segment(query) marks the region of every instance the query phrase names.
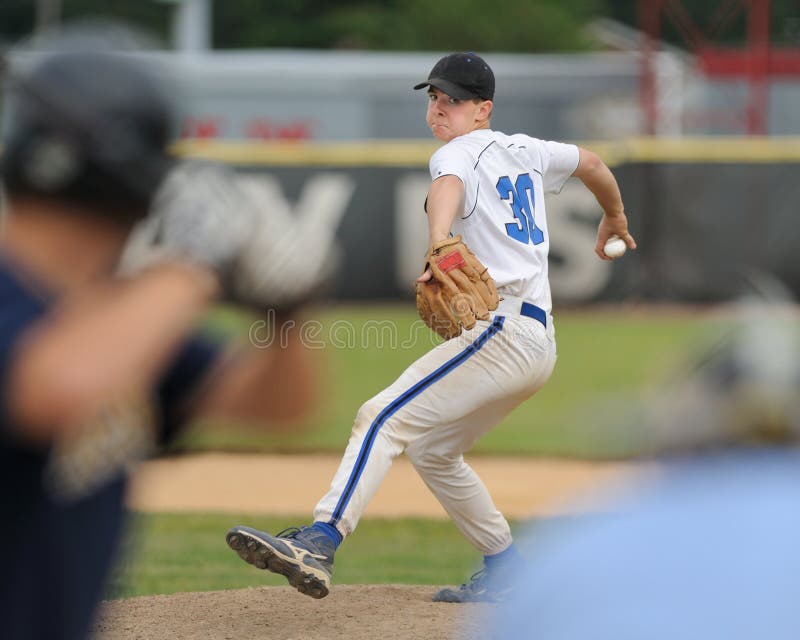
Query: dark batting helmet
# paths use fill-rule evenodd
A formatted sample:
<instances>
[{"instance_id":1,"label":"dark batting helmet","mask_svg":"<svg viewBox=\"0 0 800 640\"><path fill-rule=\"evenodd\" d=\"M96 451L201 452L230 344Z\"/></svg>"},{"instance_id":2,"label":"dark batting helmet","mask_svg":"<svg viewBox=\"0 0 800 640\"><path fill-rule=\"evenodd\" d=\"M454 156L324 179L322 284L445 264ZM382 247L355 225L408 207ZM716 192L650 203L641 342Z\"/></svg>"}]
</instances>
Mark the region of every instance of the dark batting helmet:
<instances>
[{"instance_id":1,"label":"dark batting helmet","mask_svg":"<svg viewBox=\"0 0 800 640\"><path fill-rule=\"evenodd\" d=\"M29 195L61 199L130 219L146 216L152 196L170 164L166 150L173 132L174 110L165 90L156 76L148 71L141 60L129 55L105 51L64 51L36 56L36 63L25 72L10 71L6 78L6 112L0 173L10 196Z\"/></svg>"}]
</instances>

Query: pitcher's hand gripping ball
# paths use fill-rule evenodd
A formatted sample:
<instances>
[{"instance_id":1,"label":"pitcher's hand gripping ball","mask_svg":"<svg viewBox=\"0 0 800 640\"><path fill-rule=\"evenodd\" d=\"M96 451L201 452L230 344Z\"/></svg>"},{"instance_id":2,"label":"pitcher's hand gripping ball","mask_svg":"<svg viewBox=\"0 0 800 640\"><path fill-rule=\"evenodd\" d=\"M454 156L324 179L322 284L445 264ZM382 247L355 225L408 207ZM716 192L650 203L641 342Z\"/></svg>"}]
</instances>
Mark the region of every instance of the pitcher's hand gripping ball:
<instances>
[{"instance_id":1,"label":"pitcher's hand gripping ball","mask_svg":"<svg viewBox=\"0 0 800 640\"><path fill-rule=\"evenodd\" d=\"M613 259L619 258L625 254L627 247L624 240L618 236L612 235L605 244L603 250L606 256Z\"/></svg>"},{"instance_id":2,"label":"pitcher's hand gripping ball","mask_svg":"<svg viewBox=\"0 0 800 640\"><path fill-rule=\"evenodd\" d=\"M437 243L431 247L426 257L432 276L429 282L416 282L416 304L420 316L427 326L447 340L460 335L463 329L473 329L477 320L489 320L489 312L497 308L499 301L497 289L486 267L480 262L463 242L460 235Z\"/></svg>"}]
</instances>

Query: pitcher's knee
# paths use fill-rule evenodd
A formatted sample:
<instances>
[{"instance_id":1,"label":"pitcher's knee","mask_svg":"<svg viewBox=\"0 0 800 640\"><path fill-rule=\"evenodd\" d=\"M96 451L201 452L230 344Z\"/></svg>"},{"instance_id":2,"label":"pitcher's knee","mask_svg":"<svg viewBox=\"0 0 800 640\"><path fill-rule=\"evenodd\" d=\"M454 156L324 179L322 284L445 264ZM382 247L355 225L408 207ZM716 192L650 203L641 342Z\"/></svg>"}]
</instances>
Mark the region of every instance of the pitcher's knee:
<instances>
[{"instance_id":1,"label":"pitcher's knee","mask_svg":"<svg viewBox=\"0 0 800 640\"><path fill-rule=\"evenodd\" d=\"M438 452L429 450L413 443L406 448L405 453L414 467L419 470L438 470L438 471L458 468L462 462L462 456Z\"/></svg>"},{"instance_id":2,"label":"pitcher's knee","mask_svg":"<svg viewBox=\"0 0 800 640\"><path fill-rule=\"evenodd\" d=\"M366 430L373 424L385 406L376 396L365 402L357 411L354 423L353 431L357 432Z\"/></svg>"},{"instance_id":3,"label":"pitcher's knee","mask_svg":"<svg viewBox=\"0 0 800 640\"><path fill-rule=\"evenodd\" d=\"M408 441L403 422L398 416L386 412L389 403L379 395L367 401L359 408L351 434L351 438L363 438L374 431L374 437L381 438L393 449L397 449L396 455L403 451Z\"/></svg>"}]
</instances>

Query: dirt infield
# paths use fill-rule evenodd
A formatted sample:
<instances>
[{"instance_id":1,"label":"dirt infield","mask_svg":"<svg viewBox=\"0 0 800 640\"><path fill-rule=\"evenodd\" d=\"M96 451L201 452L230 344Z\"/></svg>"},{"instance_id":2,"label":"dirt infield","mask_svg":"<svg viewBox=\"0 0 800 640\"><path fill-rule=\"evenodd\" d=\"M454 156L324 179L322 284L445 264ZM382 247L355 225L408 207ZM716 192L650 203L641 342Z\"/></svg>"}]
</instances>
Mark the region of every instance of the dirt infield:
<instances>
[{"instance_id":1,"label":"dirt infield","mask_svg":"<svg viewBox=\"0 0 800 640\"><path fill-rule=\"evenodd\" d=\"M129 501L134 509L146 511L260 513L288 515L310 518L314 505L327 490L340 459L333 455L294 456L252 454L208 453L197 455L157 460L145 465L135 477ZM498 507L508 517L516 519L572 512L583 509L582 503L596 491L612 483L625 484L632 474L652 471L649 465L626 463L479 456L468 460L489 488ZM401 457L396 460L368 508L365 517L446 517L445 512L428 490L406 459ZM241 486L247 486L249 491L241 491Z\"/></svg>"},{"instance_id":2,"label":"dirt infield","mask_svg":"<svg viewBox=\"0 0 800 640\"><path fill-rule=\"evenodd\" d=\"M479 637L479 620L487 605L455 605L430 602L433 587L389 585L343 585L335 588L326 599L316 600L303 596L289 587L268 587L237 590L141 597L107 602L95 624L92 640L128 640L249 639L312 640L329 639L376 640L382 638L432 640L465 640Z\"/></svg>"},{"instance_id":3,"label":"dirt infield","mask_svg":"<svg viewBox=\"0 0 800 640\"><path fill-rule=\"evenodd\" d=\"M479 639L481 619L492 605L455 605L430 602L435 587L395 585L339 585L323 600L308 599L287 586L141 597L105 602L92 631L91 640L263 639L288 640L369 640L388 637L394 640ZM129 501L133 508L146 511L221 511L296 515L307 518L318 498L324 493L340 459L336 456L291 456L223 454L215 453L152 461L136 474ZM469 461L487 483L499 508L510 518L545 516L582 510L592 494L603 487L626 482L634 473L648 476L655 470L652 466L539 459L477 457ZM398 458L369 507L366 516L408 516L447 517L406 460ZM253 490L244 493L236 489L245 483Z\"/></svg>"}]
</instances>

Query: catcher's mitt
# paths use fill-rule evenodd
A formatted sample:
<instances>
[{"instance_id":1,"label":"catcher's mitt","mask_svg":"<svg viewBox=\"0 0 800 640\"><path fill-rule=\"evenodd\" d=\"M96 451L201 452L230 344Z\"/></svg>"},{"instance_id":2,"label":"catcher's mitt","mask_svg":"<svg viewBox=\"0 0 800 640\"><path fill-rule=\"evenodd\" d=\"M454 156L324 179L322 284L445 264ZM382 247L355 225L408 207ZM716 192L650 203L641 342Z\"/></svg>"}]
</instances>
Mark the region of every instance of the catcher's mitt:
<instances>
[{"instance_id":1,"label":"catcher's mitt","mask_svg":"<svg viewBox=\"0 0 800 640\"><path fill-rule=\"evenodd\" d=\"M416 303L419 314L427 326L446 339L460 335L464 328L472 329L478 319L488 320L490 311L498 307L499 295L487 268L479 261L463 242L460 235L437 243L431 247L426 257L432 276L429 282L416 282Z\"/></svg>"}]
</instances>

